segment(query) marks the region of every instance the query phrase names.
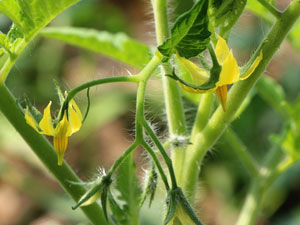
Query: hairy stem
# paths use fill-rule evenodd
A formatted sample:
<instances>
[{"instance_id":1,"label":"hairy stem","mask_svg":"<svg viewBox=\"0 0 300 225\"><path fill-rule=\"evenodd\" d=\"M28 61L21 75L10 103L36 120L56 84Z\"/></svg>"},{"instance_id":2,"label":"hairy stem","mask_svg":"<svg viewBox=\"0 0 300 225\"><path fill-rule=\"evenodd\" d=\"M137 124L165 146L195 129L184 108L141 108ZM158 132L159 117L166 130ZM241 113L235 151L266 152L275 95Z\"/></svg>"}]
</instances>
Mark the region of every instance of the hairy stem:
<instances>
[{"instance_id":1,"label":"hairy stem","mask_svg":"<svg viewBox=\"0 0 300 225\"><path fill-rule=\"evenodd\" d=\"M163 75L172 73L172 69L170 64L166 63L163 67L161 72L162 76L163 84L164 95L166 110L169 132L171 136L186 135L186 128L184 115L183 106L181 98L180 91L176 82L172 79ZM152 3L154 11L156 34L157 44L160 45L169 35L168 23L167 10L167 0L152 0ZM175 172L180 183L181 178L182 168L184 164L185 154L185 149L181 148L174 148L172 152L172 156L174 163L176 171Z\"/></svg>"},{"instance_id":2,"label":"hairy stem","mask_svg":"<svg viewBox=\"0 0 300 225\"><path fill-rule=\"evenodd\" d=\"M193 143L189 150L188 158L186 161L186 167L184 172L186 175L183 183L183 187L191 196L195 193L195 189L199 172L199 166L207 152L215 143L222 134L239 108L252 87L254 86L257 80L264 71L271 60L273 55L280 46L282 42L300 15L300 4L298 0L293 0L288 8L276 22L271 29L265 39L256 51L254 55L251 57L250 62L253 62L262 50L263 58L254 72L249 78L234 85L231 89L228 96L228 105L227 110L225 113L220 106L213 115L207 125L201 133L197 134L196 138L196 142Z\"/></svg>"},{"instance_id":3,"label":"hairy stem","mask_svg":"<svg viewBox=\"0 0 300 225\"><path fill-rule=\"evenodd\" d=\"M203 130L209 119L210 114L211 114L212 107L214 100L214 94L212 93L206 93L208 94L202 95L198 108L198 109L192 131L191 141L193 142L194 139L197 134Z\"/></svg>"},{"instance_id":4,"label":"hairy stem","mask_svg":"<svg viewBox=\"0 0 300 225\"><path fill-rule=\"evenodd\" d=\"M151 156L156 166L157 167L161 177L164 183L166 190L169 191L170 189L167 177L164 172L158 159L155 152L152 149L149 145L149 143L148 145L145 141L141 143L143 144L142 145L145 149Z\"/></svg>"},{"instance_id":5,"label":"hairy stem","mask_svg":"<svg viewBox=\"0 0 300 225\"><path fill-rule=\"evenodd\" d=\"M155 144L162 155L167 166L169 171L172 183L172 187L173 189L177 188L177 183L173 166L172 161L169 157L163 146L158 138L152 129L147 122L147 121L144 120L143 123L143 127L144 125L145 129Z\"/></svg>"},{"instance_id":6,"label":"hairy stem","mask_svg":"<svg viewBox=\"0 0 300 225\"><path fill-rule=\"evenodd\" d=\"M55 176L58 181L68 194L77 202L80 198L86 191L84 187L77 185L73 185L69 182L71 181L75 183L80 181L80 180L68 165L64 161L62 166L57 166L57 156L55 151L52 146L47 140L46 138L38 133L30 126L25 122L24 115L20 111L18 107L15 99L5 85L0 84L0 94L1 98L0 105L0 110L9 121L23 138L31 148L32 150L48 169L53 176ZM95 202L94 204L81 208L85 214L93 224L97 225L105 223L104 217L101 209Z\"/></svg>"}]
</instances>

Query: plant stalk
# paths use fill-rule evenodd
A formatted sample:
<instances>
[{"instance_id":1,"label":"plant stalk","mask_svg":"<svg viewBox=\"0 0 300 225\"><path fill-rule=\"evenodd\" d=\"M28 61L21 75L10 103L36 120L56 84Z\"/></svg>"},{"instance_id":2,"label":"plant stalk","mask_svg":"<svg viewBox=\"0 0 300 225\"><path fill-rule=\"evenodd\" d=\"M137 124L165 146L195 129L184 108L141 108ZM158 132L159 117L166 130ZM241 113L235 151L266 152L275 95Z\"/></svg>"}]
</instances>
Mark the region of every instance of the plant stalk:
<instances>
[{"instance_id":1,"label":"plant stalk","mask_svg":"<svg viewBox=\"0 0 300 225\"><path fill-rule=\"evenodd\" d=\"M233 86L230 91L228 97L227 111L224 113L220 105L202 132L196 136L196 142L193 143L188 151L189 155L187 156L186 165L187 165L184 171L185 177L184 176L183 189L186 191L192 196L195 192L197 182L199 173L199 165L201 164L204 157L208 151L217 141L233 118L252 87L253 87L260 76L265 70L272 58L274 54L279 47L294 24L297 20L300 14L300 3L298 0L294 0L273 26L266 37L250 60L250 65L260 53L262 50L263 58L254 72L247 80L241 81Z\"/></svg>"},{"instance_id":2,"label":"plant stalk","mask_svg":"<svg viewBox=\"0 0 300 225\"><path fill-rule=\"evenodd\" d=\"M172 69L170 64L166 63L161 70L165 103L168 124L169 132L170 136L177 136L186 135L186 128L182 101L180 91L176 81L164 75L172 73ZM159 45L163 43L165 39L169 37L169 33L167 11L167 0L152 0L155 22L157 44ZM180 183L182 171L182 167L184 166L185 153L185 149L180 147L176 148L174 146L172 153L172 158L174 163L175 173L177 177L179 183Z\"/></svg>"}]
</instances>

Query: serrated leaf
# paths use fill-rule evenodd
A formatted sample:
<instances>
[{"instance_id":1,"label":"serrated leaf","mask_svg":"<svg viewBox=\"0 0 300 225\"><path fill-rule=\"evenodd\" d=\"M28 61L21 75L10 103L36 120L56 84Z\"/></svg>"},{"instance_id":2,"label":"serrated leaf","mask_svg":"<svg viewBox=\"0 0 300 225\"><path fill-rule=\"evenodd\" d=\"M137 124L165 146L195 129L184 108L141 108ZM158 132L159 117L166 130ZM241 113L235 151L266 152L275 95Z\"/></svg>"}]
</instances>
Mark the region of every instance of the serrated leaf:
<instances>
[{"instance_id":1,"label":"serrated leaf","mask_svg":"<svg viewBox=\"0 0 300 225\"><path fill-rule=\"evenodd\" d=\"M178 54L182 57L189 58L196 56L205 50L206 46L209 42L210 33L208 29L208 22L209 22L207 14L208 2L207 0L199 0L192 8L192 9L178 17L171 31L171 37L169 38L161 45L158 48L161 53L168 58L177 50Z\"/></svg>"},{"instance_id":2,"label":"serrated leaf","mask_svg":"<svg viewBox=\"0 0 300 225\"><path fill-rule=\"evenodd\" d=\"M133 158L133 153L125 159L125 160L121 165L118 171L116 178L116 188L119 193L118 200L125 202L122 208L124 214L127 218L126 222L123 222L122 225L131 225L136 224L138 220L139 210L139 204L141 192L136 174L136 167Z\"/></svg>"},{"instance_id":3,"label":"serrated leaf","mask_svg":"<svg viewBox=\"0 0 300 225\"><path fill-rule=\"evenodd\" d=\"M47 28L42 31L40 35L62 41L66 43L86 49L109 57L135 67L142 68L150 61L151 49L147 46L128 37L126 34L122 33L112 34L108 32L104 31L99 31L92 29L81 28L63 27L58 28Z\"/></svg>"}]
</instances>

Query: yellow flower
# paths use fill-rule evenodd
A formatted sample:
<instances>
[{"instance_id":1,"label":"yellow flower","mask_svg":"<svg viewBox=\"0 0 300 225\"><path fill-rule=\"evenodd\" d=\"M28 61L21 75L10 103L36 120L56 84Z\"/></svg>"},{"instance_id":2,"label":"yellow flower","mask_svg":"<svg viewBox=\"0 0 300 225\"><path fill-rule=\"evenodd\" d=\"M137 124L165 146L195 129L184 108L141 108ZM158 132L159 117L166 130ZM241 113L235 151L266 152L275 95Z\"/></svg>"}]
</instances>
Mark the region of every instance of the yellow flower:
<instances>
[{"instance_id":1,"label":"yellow flower","mask_svg":"<svg viewBox=\"0 0 300 225\"><path fill-rule=\"evenodd\" d=\"M28 105L25 112L25 118L26 122L38 132L49 136L53 136L53 144L58 156L58 165L62 165L64 153L66 150L68 142L68 137L79 130L81 126L82 122L82 115L79 108L73 99L69 102L68 109L68 115L66 111L65 111L62 119L58 123L54 128L54 122L51 117L51 112L50 108L52 103L51 100L44 110L44 114L42 118L38 123L32 115L29 110Z\"/></svg>"},{"instance_id":2,"label":"yellow flower","mask_svg":"<svg viewBox=\"0 0 300 225\"><path fill-rule=\"evenodd\" d=\"M195 224L189 216L184 210L181 205L178 205L175 212L174 216L168 224L169 225L195 225Z\"/></svg>"},{"instance_id":3,"label":"yellow flower","mask_svg":"<svg viewBox=\"0 0 300 225\"><path fill-rule=\"evenodd\" d=\"M224 111L226 111L227 86L241 80L247 79L254 71L259 64L262 59L262 52L260 52L260 55L256 58L252 64L244 74L240 77L240 71L237 62L228 46L226 42L222 37L218 36L218 41L215 50L216 55L218 62L222 67L219 77L219 80L215 83L214 87L206 89L199 89L188 86L179 82L180 86L186 90L190 92L197 93L205 93L215 91L220 101ZM190 74L195 84L199 86L203 84L208 81L209 75L204 69L200 68L195 64L189 60L179 57L180 61Z\"/></svg>"}]
</instances>

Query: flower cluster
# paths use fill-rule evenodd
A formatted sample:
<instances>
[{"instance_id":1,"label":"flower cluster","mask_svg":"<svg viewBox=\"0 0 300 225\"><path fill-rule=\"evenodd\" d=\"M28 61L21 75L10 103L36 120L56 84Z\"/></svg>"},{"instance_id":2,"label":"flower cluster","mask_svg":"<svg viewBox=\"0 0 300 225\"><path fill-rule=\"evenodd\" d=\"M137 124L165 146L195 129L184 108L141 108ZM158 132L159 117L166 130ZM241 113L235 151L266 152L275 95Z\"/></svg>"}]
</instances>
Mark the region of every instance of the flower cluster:
<instances>
[{"instance_id":1,"label":"flower cluster","mask_svg":"<svg viewBox=\"0 0 300 225\"><path fill-rule=\"evenodd\" d=\"M220 36L218 36L218 41L215 50L215 52L218 62L222 68L218 80L212 88L203 89L199 88L195 88L191 86L186 85L179 81L180 86L186 90L193 93L205 93L215 91L220 101L224 111L226 111L227 86L234 83L248 78L254 71L259 64L262 59L262 51L260 54L254 61L250 66L247 71L240 77L240 70L236 60L233 55L232 50L230 50L225 40ZM210 77L207 71L199 67L195 64L189 60L181 57L178 57L180 61L190 74L195 84L200 86L204 84L208 81Z\"/></svg>"}]
</instances>

